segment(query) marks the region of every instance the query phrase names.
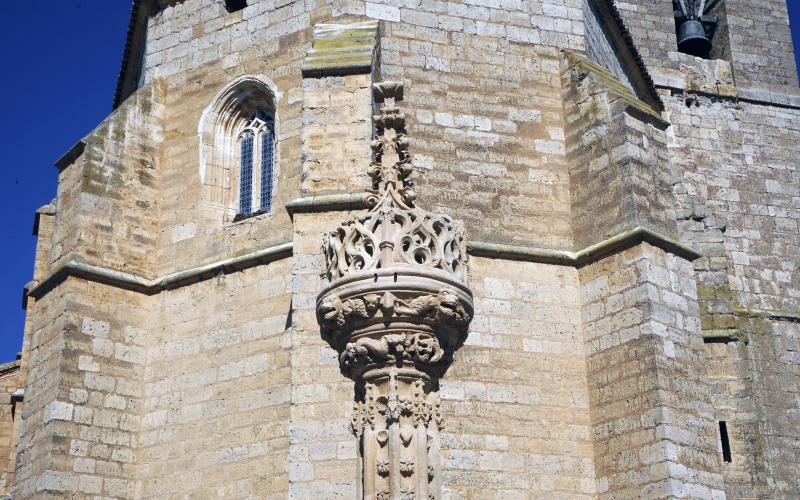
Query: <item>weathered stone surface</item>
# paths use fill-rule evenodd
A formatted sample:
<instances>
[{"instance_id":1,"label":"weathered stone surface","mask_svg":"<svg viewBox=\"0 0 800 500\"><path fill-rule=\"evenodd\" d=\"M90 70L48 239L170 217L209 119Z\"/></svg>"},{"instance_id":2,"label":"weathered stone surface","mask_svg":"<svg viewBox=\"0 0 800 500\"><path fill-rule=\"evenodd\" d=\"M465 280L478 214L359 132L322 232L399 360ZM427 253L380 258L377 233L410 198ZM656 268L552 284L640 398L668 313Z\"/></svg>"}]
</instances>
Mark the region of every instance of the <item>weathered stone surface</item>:
<instances>
[{"instance_id":1,"label":"weathered stone surface","mask_svg":"<svg viewBox=\"0 0 800 500\"><path fill-rule=\"evenodd\" d=\"M320 251L320 239L345 220L364 221L373 142L373 81L400 81L414 176L408 179L427 210L461 220L474 251L466 279L472 292L472 323L436 391L446 426L437 433L442 498L789 498L797 492L800 283L800 181L796 166L800 141L800 104L783 0L730 0L713 4L721 21L709 61L678 53L670 1L614 2L627 25L616 25L614 12L596 0L542 1L248 0L246 8L229 13L219 0L141 0L132 39L145 37L142 85L60 160L57 197L36 212L37 250L19 371L0 376L0 446L6 489L17 498L358 498L360 446L353 438L353 382L343 376L338 355L320 336L316 300L331 270ZM239 114L265 106L275 119L275 188L272 211L236 221L237 131L204 126L246 100ZM344 35L356 22L371 26L358 45L359 74L304 74L303 65L315 58L315 26ZM395 360L410 347L423 366L439 355L435 347L401 331L385 343ZM451 300L438 290L420 300L391 292L403 314ZM405 455L389 469L408 488L411 465ZM733 461L723 462L718 422L726 421ZM124 71L139 78L138 52L130 52ZM409 325L431 327L440 315L416 315ZM628 31L654 82L654 89L624 35ZM383 316L375 315L358 328L381 328ZM345 372L357 377L361 369L346 358ZM395 276L375 268L381 287ZM354 358L370 348L356 344Z\"/></svg>"}]
</instances>

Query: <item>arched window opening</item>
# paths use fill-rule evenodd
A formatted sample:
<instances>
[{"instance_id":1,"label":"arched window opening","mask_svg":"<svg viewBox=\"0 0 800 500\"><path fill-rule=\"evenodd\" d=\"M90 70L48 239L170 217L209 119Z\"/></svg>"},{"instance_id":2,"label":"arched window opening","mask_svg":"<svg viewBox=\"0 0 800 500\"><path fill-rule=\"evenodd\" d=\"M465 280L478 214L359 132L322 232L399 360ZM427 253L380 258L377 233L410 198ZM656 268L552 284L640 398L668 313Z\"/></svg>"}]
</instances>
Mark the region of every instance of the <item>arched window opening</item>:
<instances>
[{"instance_id":1,"label":"arched window opening","mask_svg":"<svg viewBox=\"0 0 800 500\"><path fill-rule=\"evenodd\" d=\"M200 214L210 225L221 222L234 222L258 215L271 212L276 194L276 184L278 176L278 143L276 105L277 97L274 85L264 76L246 76L238 79L222 90L203 114L198 131L200 135L200 178L203 189L203 201Z\"/></svg>"}]
</instances>

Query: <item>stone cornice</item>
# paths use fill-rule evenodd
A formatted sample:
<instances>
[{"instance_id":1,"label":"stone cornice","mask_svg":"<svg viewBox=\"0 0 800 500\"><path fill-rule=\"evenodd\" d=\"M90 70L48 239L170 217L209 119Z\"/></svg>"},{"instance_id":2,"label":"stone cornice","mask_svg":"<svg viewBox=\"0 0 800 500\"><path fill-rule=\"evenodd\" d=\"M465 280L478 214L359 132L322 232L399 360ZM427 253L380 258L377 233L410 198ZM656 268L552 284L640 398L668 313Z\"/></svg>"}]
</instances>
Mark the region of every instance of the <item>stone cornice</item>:
<instances>
[{"instance_id":1,"label":"stone cornice","mask_svg":"<svg viewBox=\"0 0 800 500\"><path fill-rule=\"evenodd\" d=\"M240 256L226 259L152 279L74 260L66 262L58 267L46 278L40 282L32 282L26 285L23 297L23 309L28 296L39 299L70 276L110 285L144 294L151 295L208 279L222 272L240 270L289 257L292 253L292 242L287 242ZM468 242L468 251L472 256L581 267L640 243L646 242L689 261L701 257L700 253L672 239L644 227L637 227L575 252L570 251L476 241ZM287 207L290 213L348 209L355 210L366 206L362 194L344 194L302 198L290 202Z\"/></svg>"},{"instance_id":2,"label":"stone cornice","mask_svg":"<svg viewBox=\"0 0 800 500\"><path fill-rule=\"evenodd\" d=\"M581 250L575 251L542 248L524 245L510 245L481 241L472 241L467 243L469 254L481 257L528 261L541 263L582 267L602 258L645 241L657 247L691 261L702 256L699 252L669 237L645 227L639 226L611 237ZM326 195L299 198L291 201L284 206L290 214L346 210L359 210L368 208L365 193L339 193Z\"/></svg>"},{"instance_id":3,"label":"stone cornice","mask_svg":"<svg viewBox=\"0 0 800 500\"><path fill-rule=\"evenodd\" d=\"M608 91L626 104L626 110L643 120L651 123L663 130L670 124L662 118L660 111L664 109L659 97L657 103L643 101L628 87L604 67L577 53L565 51L569 68L578 68L594 75Z\"/></svg>"},{"instance_id":4,"label":"stone cornice","mask_svg":"<svg viewBox=\"0 0 800 500\"><path fill-rule=\"evenodd\" d=\"M580 268L619 252L645 242L687 260L691 261L703 256L699 252L675 240L650 229L640 226L613 236L576 252L524 246L508 245L476 241L468 242L468 248L470 255L489 258L514 260L571 266Z\"/></svg>"},{"instance_id":5,"label":"stone cornice","mask_svg":"<svg viewBox=\"0 0 800 500\"><path fill-rule=\"evenodd\" d=\"M800 312L785 311L775 310L776 311L744 308L734 308L734 312L738 316L757 319L766 319L776 321L782 321L800 323Z\"/></svg>"},{"instance_id":6,"label":"stone cornice","mask_svg":"<svg viewBox=\"0 0 800 500\"><path fill-rule=\"evenodd\" d=\"M23 301L23 309L27 306L27 297L40 298L69 277L76 277L148 295L153 295L165 290L174 289L211 278L221 273L236 271L286 258L292 255L293 245L290 241L243 255L195 267L153 279L89 264L75 260L68 261L59 266L46 278L40 282L32 282L26 286Z\"/></svg>"},{"instance_id":7,"label":"stone cornice","mask_svg":"<svg viewBox=\"0 0 800 500\"><path fill-rule=\"evenodd\" d=\"M367 201L367 193L339 193L333 194L314 196L298 198L289 202L284 206L291 216L295 213L307 213L346 210L360 210L368 208Z\"/></svg>"},{"instance_id":8,"label":"stone cornice","mask_svg":"<svg viewBox=\"0 0 800 500\"><path fill-rule=\"evenodd\" d=\"M83 138L77 142L55 162L55 166L59 171L63 171L67 167L71 165L74 161L82 155L87 145Z\"/></svg>"}]
</instances>

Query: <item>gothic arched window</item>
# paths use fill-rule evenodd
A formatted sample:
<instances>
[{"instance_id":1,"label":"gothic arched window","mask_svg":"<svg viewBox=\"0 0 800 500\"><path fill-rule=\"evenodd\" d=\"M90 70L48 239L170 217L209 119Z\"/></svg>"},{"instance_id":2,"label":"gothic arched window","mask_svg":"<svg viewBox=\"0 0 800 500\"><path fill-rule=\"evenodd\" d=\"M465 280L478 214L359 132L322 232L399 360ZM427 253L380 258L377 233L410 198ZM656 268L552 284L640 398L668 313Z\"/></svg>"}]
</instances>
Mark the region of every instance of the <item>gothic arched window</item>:
<instances>
[{"instance_id":1,"label":"gothic arched window","mask_svg":"<svg viewBox=\"0 0 800 500\"><path fill-rule=\"evenodd\" d=\"M205 224L214 225L224 222L233 222L272 211L274 197L278 195L275 188L279 175L277 109L278 95L275 85L264 76L243 76L226 86L203 113L198 130L200 137L200 180L203 188L202 203L199 212Z\"/></svg>"},{"instance_id":2,"label":"gothic arched window","mask_svg":"<svg viewBox=\"0 0 800 500\"><path fill-rule=\"evenodd\" d=\"M272 207L272 194L274 170L274 122L267 112L259 111L249 120L245 124L239 135L240 150L239 165L239 216L243 216L258 212L270 212ZM254 165L259 165L258 176L254 171Z\"/></svg>"}]
</instances>

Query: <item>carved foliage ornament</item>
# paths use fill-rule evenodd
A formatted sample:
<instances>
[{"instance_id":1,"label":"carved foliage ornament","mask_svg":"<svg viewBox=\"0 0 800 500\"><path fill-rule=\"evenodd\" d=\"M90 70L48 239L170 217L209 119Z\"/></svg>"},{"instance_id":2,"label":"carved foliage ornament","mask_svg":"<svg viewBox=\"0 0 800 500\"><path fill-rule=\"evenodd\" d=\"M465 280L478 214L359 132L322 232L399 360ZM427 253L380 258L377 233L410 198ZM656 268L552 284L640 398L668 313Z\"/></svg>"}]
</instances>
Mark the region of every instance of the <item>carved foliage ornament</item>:
<instances>
[{"instance_id":1,"label":"carved foliage ornament","mask_svg":"<svg viewBox=\"0 0 800 500\"><path fill-rule=\"evenodd\" d=\"M379 137L372 141L373 160L368 171L372 181L372 189L368 190L367 202L371 209L366 215L349 218L323 239L323 250L326 260L326 278L331 281L351 273L398 266L435 268L457 275L461 280L465 279L467 257L465 232L462 225L446 215L429 213L414 206L416 196L412 188L413 165L408 151L409 143L405 128L405 116L395 105L385 104L380 115L373 117ZM376 101L393 100L402 94L402 85L395 82L375 85Z\"/></svg>"}]
</instances>

